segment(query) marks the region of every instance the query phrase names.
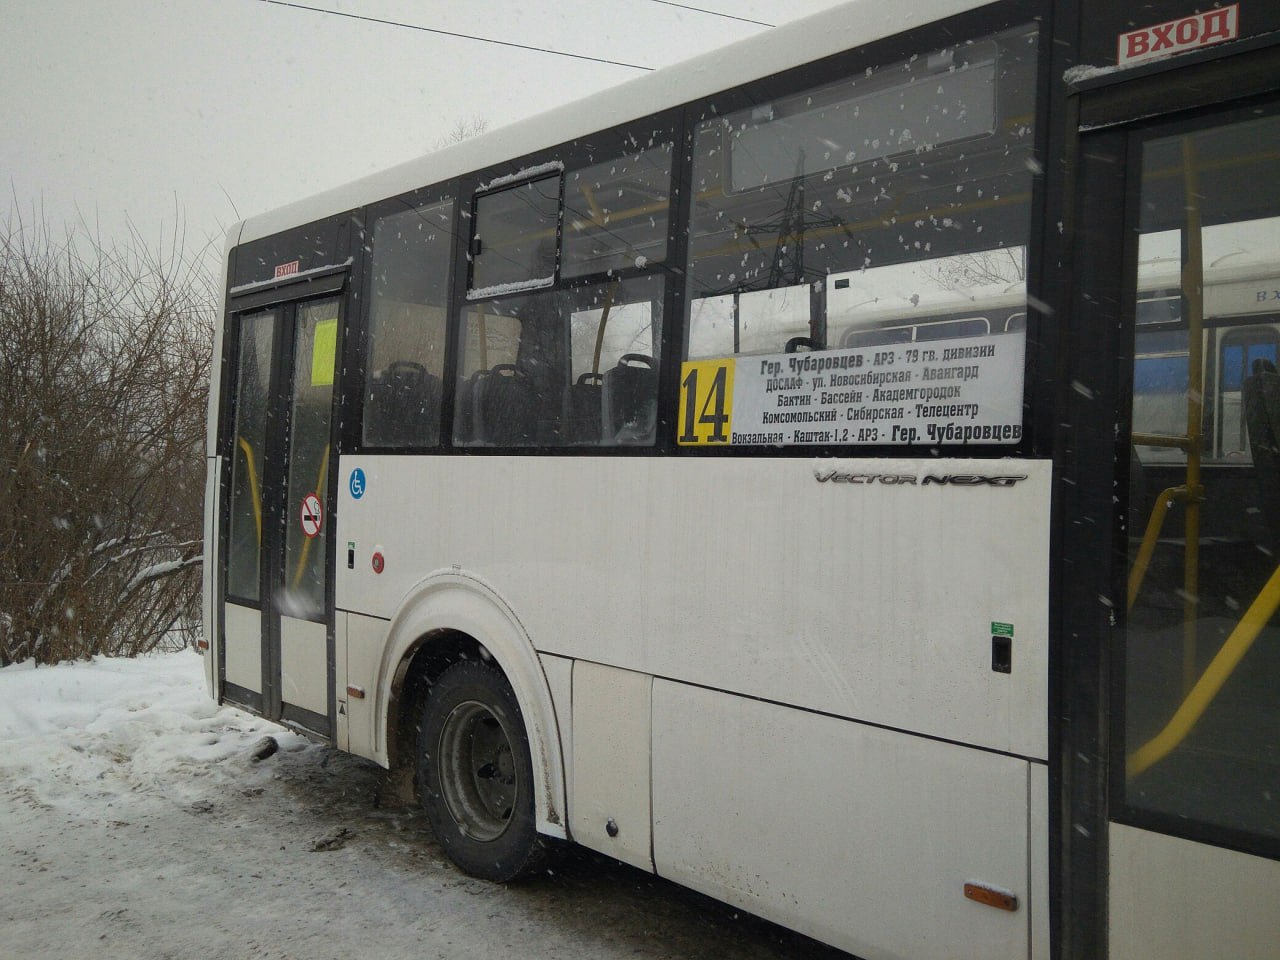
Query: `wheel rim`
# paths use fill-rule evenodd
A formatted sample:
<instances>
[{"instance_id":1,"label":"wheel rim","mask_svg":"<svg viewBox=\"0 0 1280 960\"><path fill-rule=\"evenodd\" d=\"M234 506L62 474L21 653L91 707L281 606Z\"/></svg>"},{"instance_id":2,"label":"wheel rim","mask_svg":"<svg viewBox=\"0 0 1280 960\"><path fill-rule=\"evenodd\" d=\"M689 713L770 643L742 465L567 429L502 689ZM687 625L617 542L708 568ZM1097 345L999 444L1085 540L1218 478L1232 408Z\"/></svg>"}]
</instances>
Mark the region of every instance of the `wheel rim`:
<instances>
[{"instance_id":1,"label":"wheel rim","mask_svg":"<svg viewBox=\"0 0 1280 960\"><path fill-rule=\"evenodd\" d=\"M501 722L487 706L475 701L467 701L456 706L446 719L440 734L439 767L441 793L452 817L464 834L477 841L491 841L501 836L509 824L517 801L519 785L510 740Z\"/></svg>"}]
</instances>

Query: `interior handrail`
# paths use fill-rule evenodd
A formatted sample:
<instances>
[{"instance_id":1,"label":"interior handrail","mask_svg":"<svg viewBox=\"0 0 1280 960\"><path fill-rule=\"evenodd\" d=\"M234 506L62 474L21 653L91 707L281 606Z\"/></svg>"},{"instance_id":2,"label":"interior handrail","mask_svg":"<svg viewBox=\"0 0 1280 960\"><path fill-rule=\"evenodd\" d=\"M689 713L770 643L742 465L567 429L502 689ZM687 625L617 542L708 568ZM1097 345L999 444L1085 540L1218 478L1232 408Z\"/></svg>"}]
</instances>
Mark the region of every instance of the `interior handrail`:
<instances>
[{"instance_id":1,"label":"interior handrail","mask_svg":"<svg viewBox=\"0 0 1280 960\"><path fill-rule=\"evenodd\" d=\"M1185 739L1280 606L1280 565L1279 565L1167 724L1159 733L1127 758L1126 775L1131 778L1142 773L1167 755Z\"/></svg>"},{"instance_id":2,"label":"interior handrail","mask_svg":"<svg viewBox=\"0 0 1280 960\"><path fill-rule=\"evenodd\" d=\"M1128 581L1127 609L1132 610L1145 578L1157 542L1161 533L1169 508L1175 503L1185 503L1202 498L1202 491L1193 492L1184 484L1174 487L1166 488L1157 497L1147 524L1142 542Z\"/></svg>"},{"instance_id":3,"label":"interior handrail","mask_svg":"<svg viewBox=\"0 0 1280 960\"><path fill-rule=\"evenodd\" d=\"M246 458L257 537L258 548L261 549L262 533L261 499L256 472L252 447L242 435L237 441Z\"/></svg>"}]
</instances>

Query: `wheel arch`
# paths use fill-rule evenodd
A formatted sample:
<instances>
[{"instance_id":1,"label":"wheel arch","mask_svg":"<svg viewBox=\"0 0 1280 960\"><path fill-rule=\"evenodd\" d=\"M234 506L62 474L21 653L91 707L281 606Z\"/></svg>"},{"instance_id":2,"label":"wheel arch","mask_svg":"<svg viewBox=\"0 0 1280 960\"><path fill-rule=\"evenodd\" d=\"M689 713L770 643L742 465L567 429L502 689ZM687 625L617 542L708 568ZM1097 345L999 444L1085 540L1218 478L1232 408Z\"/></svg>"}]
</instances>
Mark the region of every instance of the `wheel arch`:
<instances>
[{"instance_id":1,"label":"wheel arch","mask_svg":"<svg viewBox=\"0 0 1280 960\"><path fill-rule=\"evenodd\" d=\"M410 590L390 624L377 685L375 748L377 759L392 770L411 759L403 744L416 742L416 731L405 729L412 722L429 680L453 662L472 656L488 657L502 671L516 696L528 738L534 777L535 822L539 833L566 838L564 765L557 719L549 687L532 641L512 609L490 585L468 573L452 569L429 575Z\"/></svg>"}]
</instances>

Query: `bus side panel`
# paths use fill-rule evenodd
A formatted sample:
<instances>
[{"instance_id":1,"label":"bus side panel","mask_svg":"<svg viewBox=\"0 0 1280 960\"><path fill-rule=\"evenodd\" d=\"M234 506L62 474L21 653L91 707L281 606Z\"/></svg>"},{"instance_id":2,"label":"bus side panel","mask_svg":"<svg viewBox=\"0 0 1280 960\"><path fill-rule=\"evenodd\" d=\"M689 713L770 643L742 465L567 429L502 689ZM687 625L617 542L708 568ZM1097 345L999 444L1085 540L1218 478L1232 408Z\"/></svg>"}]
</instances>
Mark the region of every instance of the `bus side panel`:
<instances>
[{"instance_id":1,"label":"bus side panel","mask_svg":"<svg viewBox=\"0 0 1280 960\"><path fill-rule=\"evenodd\" d=\"M352 545L352 566L337 569L338 608L390 619L428 572L453 568L488 585L508 605L540 652L651 674L1036 759L1047 759L1047 664L1050 465L1047 461L673 457L344 457L337 514L339 543ZM358 466L366 476L361 498L351 497L347 474ZM1008 644L1008 672L993 669L993 648Z\"/></svg>"},{"instance_id":2,"label":"bus side panel","mask_svg":"<svg viewBox=\"0 0 1280 960\"><path fill-rule=\"evenodd\" d=\"M1110 827L1109 928L1111 957L1129 960L1165 960L1170 957L1195 957L1204 960L1273 960L1280 952L1280 862L1113 823Z\"/></svg>"},{"instance_id":3,"label":"bus side panel","mask_svg":"<svg viewBox=\"0 0 1280 960\"><path fill-rule=\"evenodd\" d=\"M662 680L654 681L654 846L658 873L867 958L1020 958L1028 957L1028 762ZM996 909L965 898L966 883L981 884L1017 897L1017 910Z\"/></svg>"},{"instance_id":4,"label":"bus side panel","mask_svg":"<svg viewBox=\"0 0 1280 960\"><path fill-rule=\"evenodd\" d=\"M326 649L327 629L325 624L282 616L280 626L281 696L285 703L307 710L322 717L328 714L328 682Z\"/></svg>"},{"instance_id":5,"label":"bus side panel","mask_svg":"<svg viewBox=\"0 0 1280 960\"><path fill-rule=\"evenodd\" d=\"M263 690L262 665L262 613L256 608L246 607L228 602L223 605L224 619L225 665L224 680L259 695Z\"/></svg>"},{"instance_id":6,"label":"bus side panel","mask_svg":"<svg viewBox=\"0 0 1280 960\"><path fill-rule=\"evenodd\" d=\"M650 730L651 676L585 662L574 662L572 680L572 766L576 775L569 805L570 832L575 841L641 869L652 870L650 775L651 771Z\"/></svg>"},{"instance_id":7,"label":"bus side panel","mask_svg":"<svg viewBox=\"0 0 1280 960\"><path fill-rule=\"evenodd\" d=\"M339 662L344 663L345 681L337 690L338 700L346 702L349 752L386 764L386 758L378 754L376 731L378 705L376 699L381 662L387 642L388 625L386 621L352 614L339 613L339 617L346 620L345 652L341 647L336 653ZM347 689L348 685L357 688L364 696L350 696Z\"/></svg>"},{"instance_id":8,"label":"bus side panel","mask_svg":"<svg viewBox=\"0 0 1280 960\"><path fill-rule=\"evenodd\" d=\"M1029 829L1029 897L1031 948L1030 956L1035 960L1050 958L1050 895L1049 886L1050 820L1049 772L1047 764L1032 764L1030 768L1028 809Z\"/></svg>"}]
</instances>

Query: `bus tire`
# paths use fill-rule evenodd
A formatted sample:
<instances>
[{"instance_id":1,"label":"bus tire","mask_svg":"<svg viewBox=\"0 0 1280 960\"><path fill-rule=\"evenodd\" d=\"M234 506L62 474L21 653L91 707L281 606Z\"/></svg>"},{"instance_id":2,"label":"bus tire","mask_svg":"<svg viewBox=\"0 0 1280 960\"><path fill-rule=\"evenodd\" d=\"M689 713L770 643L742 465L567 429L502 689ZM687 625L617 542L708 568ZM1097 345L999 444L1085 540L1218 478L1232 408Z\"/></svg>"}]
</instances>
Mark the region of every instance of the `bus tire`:
<instances>
[{"instance_id":1,"label":"bus tire","mask_svg":"<svg viewBox=\"0 0 1280 960\"><path fill-rule=\"evenodd\" d=\"M465 660L446 669L430 687L419 725L417 773L422 803L440 845L456 865L472 876L496 882L509 882L545 868L553 852L553 840L536 833L533 774L527 735L514 692L501 672L485 663Z\"/></svg>"}]
</instances>

